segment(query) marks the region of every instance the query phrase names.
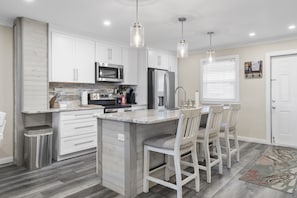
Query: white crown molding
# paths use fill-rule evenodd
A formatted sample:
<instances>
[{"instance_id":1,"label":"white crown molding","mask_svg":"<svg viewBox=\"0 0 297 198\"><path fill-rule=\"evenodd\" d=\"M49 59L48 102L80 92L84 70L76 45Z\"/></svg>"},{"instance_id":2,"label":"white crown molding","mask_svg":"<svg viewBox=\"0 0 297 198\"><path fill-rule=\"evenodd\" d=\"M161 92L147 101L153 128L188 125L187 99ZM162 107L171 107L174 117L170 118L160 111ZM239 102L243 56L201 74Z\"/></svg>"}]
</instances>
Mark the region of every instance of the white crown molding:
<instances>
[{"instance_id":1,"label":"white crown molding","mask_svg":"<svg viewBox=\"0 0 297 198\"><path fill-rule=\"evenodd\" d=\"M0 18L0 25L4 26L13 27L13 20L7 18L1 17Z\"/></svg>"},{"instance_id":2,"label":"white crown molding","mask_svg":"<svg viewBox=\"0 0 297 198\"><path fill-rule=\"evenodd\" d=\"M49 23L49 31L52 32L56 32L69 35L72 36L79 37L83 39L86 39L95 41L100 43L107 44L117 45L123 47L129 47L129 44L124 42L121 42L109 39L103 39L99 36L95 35L94 33L78 31L78 30L71 28L63 27L59 25Z\"/></svg>"},{"instance_id":3,"label":"white crown molding","mask_svg":"<svg viewBox=\"0 0 297 198\"><path fill-rule=\"evenodd\" d=\"M235 44L218 46L213 48L216 51L227 50L232 49L249 47L263 45L271 44L288 41L295 40L297 40L297 36L295 35L288 37L279 37L262 40L253 42L243 42ZM206 48L204 49L196 49L189 51L189 55L194 55L198 54L205 53L207 49Z\"/></svg>"}]
</instances>

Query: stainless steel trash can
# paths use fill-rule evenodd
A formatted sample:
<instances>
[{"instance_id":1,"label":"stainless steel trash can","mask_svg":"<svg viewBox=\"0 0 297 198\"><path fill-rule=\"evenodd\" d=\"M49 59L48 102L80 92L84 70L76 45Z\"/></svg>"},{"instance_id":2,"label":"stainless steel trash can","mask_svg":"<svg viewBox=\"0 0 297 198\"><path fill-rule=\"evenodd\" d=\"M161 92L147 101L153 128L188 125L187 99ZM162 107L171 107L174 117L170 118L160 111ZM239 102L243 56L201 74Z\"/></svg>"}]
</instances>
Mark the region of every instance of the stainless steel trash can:
<instances>
[{"instance_id":1,"label":"stainless steel trash can","mask_svg":"<svg viewBox=\"0 0 297 198\"><path fill-rule=\"evenodd\" d=\"M31 127L25 128L25 132L24 134L25 138L24 151L24 157L25 167L26 167L31 170L37 169L51 164L52 162L52 140L53 130L51 127L47 126L40 126L36 127Z\"/></svg>"}]
</instances>

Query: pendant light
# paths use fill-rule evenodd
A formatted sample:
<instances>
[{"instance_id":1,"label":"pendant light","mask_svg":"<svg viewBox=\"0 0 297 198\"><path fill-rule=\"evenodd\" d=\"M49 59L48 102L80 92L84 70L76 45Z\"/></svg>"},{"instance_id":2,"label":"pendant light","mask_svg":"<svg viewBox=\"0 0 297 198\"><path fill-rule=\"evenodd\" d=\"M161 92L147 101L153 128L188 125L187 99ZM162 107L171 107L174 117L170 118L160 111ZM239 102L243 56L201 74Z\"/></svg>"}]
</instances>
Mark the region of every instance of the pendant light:
<instances>
[{"instance_id":1,"label":"pendant light","mask_svg":"<svg viewBox=\"0 0 297 198\"><path fill-rule=\"evenodd\" d=\"M139 48L140 47L144 47L144 28L140 23L138 19L138 0L136 0L136 21L130 28L130 46L133 47Z\"/></svg>"},{"instance_id":2,"label":"pendant light","mask_svg":"<svg viewBox=\"0 0 297 198\"><path fill-rule=\"evenodd\" d=\"M184 40L183 33L183 22L187 21L186 20L186 18L184 17L182 17L177 19L179 20L177 21L181 22L182 26L182 30L181 35L182 37L180 41L178 42L177 47L177 57L179 58L183 58L188 56L188 43Z\"/></svg>"},{"instance_id":3,"label":"pendant light","mask_svg":"<svg viewBox=\"0 0 297 198\"><path fill-rule=\"evenodd\" d=\"M210 39L209 48L207 52L207 59L209 63L210 63L214 62L215 56L215 52L212 48L212 37L214 33L215 32L207 32L208 36L209 34Z\"/></svg>"}]
</instances>

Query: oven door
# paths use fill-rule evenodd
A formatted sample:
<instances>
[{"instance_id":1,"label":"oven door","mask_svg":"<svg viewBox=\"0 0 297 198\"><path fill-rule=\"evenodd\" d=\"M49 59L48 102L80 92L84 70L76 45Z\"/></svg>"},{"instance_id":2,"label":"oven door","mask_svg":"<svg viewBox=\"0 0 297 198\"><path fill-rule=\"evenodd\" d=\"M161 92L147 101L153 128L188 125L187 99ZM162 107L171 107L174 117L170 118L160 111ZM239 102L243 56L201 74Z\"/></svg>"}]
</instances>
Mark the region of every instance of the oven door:
<instances>
[{"instance_id":1,"label":"oven door","mask_svg":"<svg viewBox=\"0 0 297 198\"><path fill-rule=\"evenodd\" d=\"M96 73L97 81L114 82L122 82L123 80L123 67L120 65L114 65L106 64L102 65L98 64L96 67Z\"/></svg>"}]
</instances>

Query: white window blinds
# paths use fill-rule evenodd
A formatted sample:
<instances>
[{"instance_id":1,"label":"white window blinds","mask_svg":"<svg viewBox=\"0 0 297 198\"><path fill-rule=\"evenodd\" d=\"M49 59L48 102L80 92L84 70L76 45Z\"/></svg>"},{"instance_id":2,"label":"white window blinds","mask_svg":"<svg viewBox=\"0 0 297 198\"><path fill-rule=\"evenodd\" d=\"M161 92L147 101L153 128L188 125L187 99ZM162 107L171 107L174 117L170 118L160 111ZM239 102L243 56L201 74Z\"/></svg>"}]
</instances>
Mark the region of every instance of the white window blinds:
<instances>
[{"instance_id":1,"label":"white window blinds","mask_svg":"<svg viewBox=\"0 0 297 198\"><path fill-rule=\"evenodd\" d=\"M201 70L201 75L200 82L201 86L202 94L201 98L202 102L238 102L238 57L231 57L229 58L225 58L217 59L214 63L209 63L206 61L202 61Z\"/></svg>"}]
</instances>

